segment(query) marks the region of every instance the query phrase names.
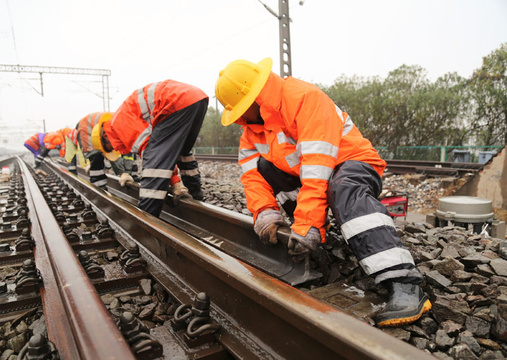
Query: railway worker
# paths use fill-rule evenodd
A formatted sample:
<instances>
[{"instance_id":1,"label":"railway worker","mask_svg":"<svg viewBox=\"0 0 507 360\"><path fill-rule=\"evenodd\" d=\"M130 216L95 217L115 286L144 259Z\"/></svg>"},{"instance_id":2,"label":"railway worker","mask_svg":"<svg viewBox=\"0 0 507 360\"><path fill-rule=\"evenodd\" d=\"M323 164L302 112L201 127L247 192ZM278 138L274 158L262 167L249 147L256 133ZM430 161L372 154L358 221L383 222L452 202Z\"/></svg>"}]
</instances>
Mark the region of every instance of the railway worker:
<instances>
[{"instance_id":1,"label":"railway worker","mask_svg":"<svg viewBox=\"0 0 507 360\"><path fill-rule=\"evenodd\" d=\"M198 201L203 199L200 175L195 157L191 152L201 127L207 110L208 96L197 87L172 80L166 80L147 85L133 92L121 105L111 121L102 123L94 130L97 135L97 143L105 152L118 151L123 154L136 153L142 158L141 187L139 194L139 207L155 216L159 216L170 184L174 199L191 196ZM183 184L174 177L174 171L179 168ZM130 181L133 177L125 175L122 181Z\"/></svg>"},{"instance_id":2,"label":"railway worker","mask_svg":"<svg viewBox=\"0 0 507 360\"><path fill-rule=\"evenodd\" d=\"M109 112L95 112L87 115L79 121L76 127L77 151L76 155L79 156L81 151L86 163L80 163L90 175L89 179L92 184L105 190L107 190L107 179L104 160L104 156L111 161L116 161L120 155L117 151L112 151L108 153L104 153L94 145L92 137L93 128L99 123L111 120L113 113Z\"/></svg>"},{"instance_id":3,"label":"railway worker","mask_svg":"<svg viewBox=\"0 0 507 360\"><path fill-rule=\"evenodd\" d=\"M327 238L325 226L329 206L344 236L364 271L375 279L376 285L381 283L390 289L391 295L386 307L376 317L378 326L395 326L415 321L432 306L419 285L423 279L409 251L402 246L393 222L386 209L377 199L382 189L381 177L386 165L368 140L363 137L347 113L343 112L325 93L315 86L292 77L284 79L272 72L272 59L266 58L257 64L243 60L233 61L220 72L215 88L217 98L225 108L221 121L224 127L234 123L241 125L243 130L239 146L239 164L242 170L241 181L244 187L248 207L254 217L254 230L265 243L277 243L277 228L285 224L278 202L292 221L288 250L295 262L303 260Z\"/></svg>"},{"instance_id":4,"label":"railway worker","mask_svg":"<svg viewBox=\"0 0 507 360\"><path fill-rule=\"evenodd\" d=\"M35 168L37 168L41 165L43 160L48 154L50 150L56 149L60 150L64 141L62 136L56 132L51 132L47 133L37 133L35 134L25 141L24 146L34 154L35 158Z\"/></svg>"}]
</instances>

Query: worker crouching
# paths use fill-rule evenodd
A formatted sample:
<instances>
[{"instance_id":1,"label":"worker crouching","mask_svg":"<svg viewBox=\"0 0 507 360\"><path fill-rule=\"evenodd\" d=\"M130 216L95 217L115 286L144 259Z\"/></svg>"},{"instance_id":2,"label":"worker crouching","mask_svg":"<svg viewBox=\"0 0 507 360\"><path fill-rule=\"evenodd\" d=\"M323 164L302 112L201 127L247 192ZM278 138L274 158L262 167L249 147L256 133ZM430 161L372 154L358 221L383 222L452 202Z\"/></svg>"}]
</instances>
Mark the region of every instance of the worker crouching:
<instances>
[{"instance_id":1,"label":"worker crouching","mask_svg":"<svg viewBox=\"0 0 507 360\"><path fill-rule=\"evenodd\" d=\"M288 247L294 261L301 261L325 241L328 207L332 210L343 236L353 251L364 271L375 279L375 283L385 285L391 290L391 296L385 308L376 316L378 326L395 326L415 321L431 308L431 304L420 288L422 276L416 267L409 251L402 246L393 222L386 209L377 199L382 189L381 177L386 165L368 140L363 137L347 113L342 111L323 91L313 85L291 77L284 79L271 72L272 60L267 58L257 64L243 60L234 61L221 71L215 87L216 96L225 108L222 118L222 125L239 124L243 129L239 147L239 163L248 207L254 217L254 229L263 242L277 243L277 228L285 223L279 207L279 203L292 222Z\"/></svg>"},{"instance_id":2,"label":"worker crouching","mask_svg":"<svg viewBox=\"0 0 507 360\"><path fill-rule=\"evenodd\" d=\"M153 215L159 216L170 185L174 198L189 197L199 200L203 199L200 175L197 162L192 151L206 113L209 99L203 91L194 86L171 80L167 80L150 84L133 92L122 104L115 113L111 121L100 123L94 130L95 147L108 154L114 151L123 154L136 153L142 158L141 186L139 194L139 207ZM133 179L124 175L119 179L124 183ZM180 170L182 185L176 170Z\"/></svg>"}]
</instances>

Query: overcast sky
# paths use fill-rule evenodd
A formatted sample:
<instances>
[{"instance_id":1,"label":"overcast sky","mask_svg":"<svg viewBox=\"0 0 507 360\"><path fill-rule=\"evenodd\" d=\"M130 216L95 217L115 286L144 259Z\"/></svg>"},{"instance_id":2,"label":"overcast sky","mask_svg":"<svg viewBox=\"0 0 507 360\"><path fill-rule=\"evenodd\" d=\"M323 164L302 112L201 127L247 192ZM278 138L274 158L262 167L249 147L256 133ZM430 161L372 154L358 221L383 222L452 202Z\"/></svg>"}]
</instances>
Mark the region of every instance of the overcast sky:
<instances>
[{"instance_id":1,"label":"overcast sky","mask_svg":"<svg viewBox=\"0 0 507 360\"><path fill-rule=\"evenodd\" d=\"M196 85L210 96L210 105L215 105L214 86L219 71L231 61L241 58L256 62L270 56L274 61L273 71L279 74L279 46L278 19L266 10L259 0L37 0L0 0L0 64L102 69L112 70L109 79L110 110L115 111L124 99L135 90L151 82L172 79ZM452 71L468 78L482 63L482 59L507 41L507 0L309 0L303 1L289 0L291 23L292 76L311 82L329 85L340 75L377 76L385 78L389 72L404 64L423 66L432 80ZM98 76L43 75L44 96L40 95L41 86L38 74L0 72L0 147L22 145L25 139L41 129L44 121L48 132L67 126L72 127L89 112L103 111L102 79ZM263 0L269 7L278 12L278 0Z\"/></svg>"}]
</instances>

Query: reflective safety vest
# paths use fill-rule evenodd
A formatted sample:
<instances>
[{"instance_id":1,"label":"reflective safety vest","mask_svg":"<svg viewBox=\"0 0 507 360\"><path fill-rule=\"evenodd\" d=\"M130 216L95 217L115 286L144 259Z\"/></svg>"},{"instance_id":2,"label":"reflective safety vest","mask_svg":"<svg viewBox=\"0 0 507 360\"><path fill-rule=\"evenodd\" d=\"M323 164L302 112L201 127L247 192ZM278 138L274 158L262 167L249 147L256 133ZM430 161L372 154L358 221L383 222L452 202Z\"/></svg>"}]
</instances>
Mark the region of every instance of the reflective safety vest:
<instances>
[{"instance_id":1,"label":"reflective safety vest","mask_svg":"<svg viewBox=\"0 0 507 360\"><path fill-rule=\"evenodd\" d=\"M61 146L60 152L60 156L63 157L65 156L65 149L66 145L65 143L65 139L72 130L69 128L64 128L57 130L57 133L61 135L64 140Z\"/></svg>"},{"instance_id":2,"label":"reflective safety vest","mask_svg":"<svg viewBox=\"0 0 507 360\"><path fill-rule=\"evenodd\" d=\"M85 154L93 150L92 140L91 136L93 128L99 121L102 116L107 114L111 114L113 113L101 112L95 112L87 115L80 120L76 128L77 132L77 141L79 144L84 155Z\"/></svg>"},{"instance_id":3,"label":"reflective safety vest","mask_svg":"<svg viewBox=\"0 0 507 360\"><path fill-rule=\"evenodd\" d=\"M203 99L208 98L206 94L201 90L194 86L172 80L166 80L159 82L153 83L135 91L125 100L115 113L111 121L104 124L104 129L114 149L119 151L123 154L127 154L131 152L137 153L141 155L147 144L153 128L160 122L172 114Z\"/></svg>"},{"instance_id":4,"label":"reflective safety vest","mask_svg":"<svg viewBox=\"0 0 507 360\"><path fill-rule=\"evenodd\" d=\"M325 226L328 204L326 194L329 180L336 166L348 160L362 161L372 165L381 176L386 165L368 140L363 137L347 113L342 111L323 91L313 85L291 77L284 79L271 72L266 84L256 100L260 107L260 114L265 124L247 124L243 118L236 122L243 126L243 132L240 140L239 155L239 164L241 168L241 180L244 186L248 207L255 219L260 211L270 208L279 209L272 189L257 170L257 163L260 156L271 162L278 168L287 173L300 178L302 186L297 197L297 205L294 215L293 231L304 236L312 226L320 229L322 241L325 241Z\"/></svg>"}]
</instances>

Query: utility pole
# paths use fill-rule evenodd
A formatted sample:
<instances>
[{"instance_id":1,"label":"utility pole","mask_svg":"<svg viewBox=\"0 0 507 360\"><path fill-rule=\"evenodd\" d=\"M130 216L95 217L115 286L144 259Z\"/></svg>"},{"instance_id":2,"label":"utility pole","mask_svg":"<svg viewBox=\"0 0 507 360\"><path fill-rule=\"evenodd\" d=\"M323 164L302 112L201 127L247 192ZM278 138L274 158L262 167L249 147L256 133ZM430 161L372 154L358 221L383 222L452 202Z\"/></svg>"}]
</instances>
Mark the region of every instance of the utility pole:
<instances>
[{"instance_id":1,"label":"utility pole","mask_svg":"<svg viewBox=\"0 0 507 360\"><path fill-rule=\"evenodd\" d=\"M278 14L267 5L260 0L258 0L269 12L279 20L279 46L280 68L280 76L284 78L292 75L291 53L290 32L290 24L291 20L289 16L289 0L279 0L279 10ZM305 1L299 1L299 5L303 5Z\"/></svg>"},{"instance_id":2,"label":"utility pole","mask_svg":"<svg viewBox=\"0 0 507 360\"><path fill-rule=\"evenodd\" d=\"M279 0L279 30L280 52L280 77L285 78L292 75L291 53L290 34L290 30L289 26L290 22L289 13L289 7L288 0Z\"/></svg>"}]
</instances>

